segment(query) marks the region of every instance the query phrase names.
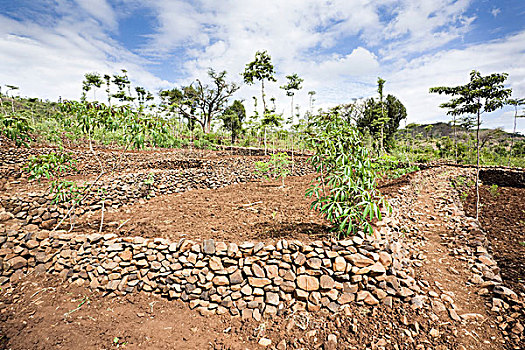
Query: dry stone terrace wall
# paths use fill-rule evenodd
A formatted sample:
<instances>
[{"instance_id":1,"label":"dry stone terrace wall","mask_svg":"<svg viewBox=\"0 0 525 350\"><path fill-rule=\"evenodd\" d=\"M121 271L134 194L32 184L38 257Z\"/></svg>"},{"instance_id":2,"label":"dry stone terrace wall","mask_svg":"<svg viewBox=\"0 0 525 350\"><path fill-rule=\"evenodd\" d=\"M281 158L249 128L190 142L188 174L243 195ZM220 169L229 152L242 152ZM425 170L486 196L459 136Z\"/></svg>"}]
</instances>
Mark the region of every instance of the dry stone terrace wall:
<instances>
[{"instance_id":1,"label":"dry stone terrace wall","mask_svg":"<svg viewBox=\"0 0 525 350\"><path fill-rule=\"evenodd\" d=\"M195 160L192 164L200 167L191 167L180 170L167 170L125 174L119 177L102 179L101 184L93 187L90 194L81 206L75 210L75 215L79 216L87 212L93 212L101 209L103 200L106 208L112 208L116 209L125 204L132 204L142 199L146 199L159 194L167 194L183 192L189 190L206 188L215 189L237 183L246 182L260 178L253 174L253 164L255 160L236 158L237 159L213 160ZM26 224L35 224L46 229L51 229L69 211L69 203L64 203L56 205L51 205L52 197L46 192L36 192L18 193L15 197L7 194L0 197L0 205L9 213ZM293 174L299 176L307 174L311 171L304 158L296 161ZM151 179L153 180L151 184L146 183ZM103 188L105 192L98 191Z\"/></svg>"},{"instance_id":2,"label":"dry stone terrace wall","mask_svg":"<svg viewBox=\"0 0 525 350\"><path fill-rule=\"evenodd\" d=\"M109 293L124 294L141 291L157 293L172 299L182 299L203 314L226 314L259 320L264 316L278 313L285 308L314 311L325 308L333 312L340 310L350 303L376 305L380 303L391 304L394 297L408 298L419 290L404 247L398 241L385 239L369 241L358 236L346 241L318 241L308 244L297 241L280 240L272 244L254 243L234 244L206 240L201 243L183 239L175 243L164 239L146 239L139 237L120 238L113 234L76 235L42 230L32 233L4 229L0 234L0 284L12 282L25 273L46 273L58 274L72 283L89 286Z\"/></svg>"}]
</instances>

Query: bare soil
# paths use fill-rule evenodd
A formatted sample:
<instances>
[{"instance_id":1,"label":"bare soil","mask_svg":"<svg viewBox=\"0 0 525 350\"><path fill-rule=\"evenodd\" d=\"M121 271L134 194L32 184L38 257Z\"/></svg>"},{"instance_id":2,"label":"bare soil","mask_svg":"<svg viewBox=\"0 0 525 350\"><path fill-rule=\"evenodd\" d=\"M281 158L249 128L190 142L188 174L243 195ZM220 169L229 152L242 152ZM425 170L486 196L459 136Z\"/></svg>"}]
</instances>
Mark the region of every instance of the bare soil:
<instances>
[{"instance_id":1,"label":"bare soil","mask_svg":"<svg viewBox=\"0 0 525 350\"><path fill-rule=\"evenodd\" d=\"M280 180L242 183L214 190L203 189L189 191L177 194L161 195L138 204L125 206L105 214L105 223L104 232L113 232L124 236L161 237L176 240L185 237L198 240L212 238L218 241L233 242L242 242L250 240L265 241L283 238L310 241L325 238L330 235L330 225L318 213L310 208L311 198L305 197L305 192L314 176L305 177L287 177L283 188ZM81 218L74 232L87 232L99 230L100 214Z\"/></svg>"},{"instance_id":2,"label":"bare soil","mask_svg":"<svg viewBox=\"0 0 525 350\"><path fill-rule=\"evenodd\" d=\"M481 207L479 220L485 230L493 248L493 254L501 270L501 275L504 283L516 292L520 292L525 293L525 188L500 187L496 187L491 190L490 186L482 185L480 188L480 199ZM465 209L470 216L475 216L475 205L476 195L474 190L471 190L465 201Z\"/></svg>"}]
</instances>

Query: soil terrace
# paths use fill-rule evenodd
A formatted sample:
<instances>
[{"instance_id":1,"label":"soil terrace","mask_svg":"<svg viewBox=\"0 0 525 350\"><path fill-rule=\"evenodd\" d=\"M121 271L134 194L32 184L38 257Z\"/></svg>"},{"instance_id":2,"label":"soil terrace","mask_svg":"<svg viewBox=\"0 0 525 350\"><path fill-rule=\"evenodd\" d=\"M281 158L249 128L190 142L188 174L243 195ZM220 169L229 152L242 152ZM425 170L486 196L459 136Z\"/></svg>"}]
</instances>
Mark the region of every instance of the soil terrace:
<instances>
[{"instance_id":1,"label":"soil terrace","mask_svg":"<svg viewBox=\"0 0 525 350\"><path fill-rule=\"evenodd\" d=\"M424 295L409 302L396 301L392 307L380 306L353 305L342 313L288 313L258 322L223 316L203 317L180 301L170 301L144 293L109 297L100 292L69 284L55 276L31 275L6 282L0 292L0 348L19 349L93 348L158 349L231 349L262 348L261 339L271 340L270 348L341 349L523 349L523 302L507 307L496 308L494 299L483 294L484 284L471 283L479 265L475 252L462 238L477 231L475 223L465 218L458 195L449 184L451 179L470 170L442 167L422 171L396 180L383 183L380 188L395 203L399 232L404 232L413 249L414 268ZM211 238L223 241L272 241L283 238L311 241L329 236L328 223L310 209L304 194L312 175L286 178L286 188L281 188L279 182L249 182L212 190L195 190L179 194L162 195L105 213L105 233L112 232L124 236L164 237L175 240L184 236L199 240ZM523 293L524 262L524 225L523 189L499 188L499 195L492 195L488 187L482 187L483 212L479 222L486 230L505 284ZM91 233L98 229L99 213L81 218L73 232ZM14 219L0 224L5 229L22 227L21 222ZM154 152L137 152L139 160L159 156ZM220 159L231 155L202 152L203 157ZM472 215L472 194L464 202L467 214ZM413 193L410 202L398 194L403 189ZM131 166L130 171L138 170L141 166ZM178 158L187 154L174 152Z\"/></svg>"}]
</instances>

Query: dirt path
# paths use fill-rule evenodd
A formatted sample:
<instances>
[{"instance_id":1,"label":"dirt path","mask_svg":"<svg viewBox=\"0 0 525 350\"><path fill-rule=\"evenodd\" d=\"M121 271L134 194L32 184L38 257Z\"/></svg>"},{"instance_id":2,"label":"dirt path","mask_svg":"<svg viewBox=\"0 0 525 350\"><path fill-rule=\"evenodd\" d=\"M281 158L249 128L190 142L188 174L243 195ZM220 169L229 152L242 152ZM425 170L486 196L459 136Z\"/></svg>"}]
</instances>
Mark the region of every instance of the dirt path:
<instances>
[{"instance_id":1,"label":"dirt path","mask_svg":"<svg viewBox=\"0 0 525 350\"><path fill-rule=\"evenodd\" d=\"M460 235L464 234L463 227L467 222L463 212L458 206L459 202L458 195L452 187L450 182L451 176L457 176L461 170L449 168L440 168L423 171L419 174L416 183L416 199L412 204L412 209L402 215L402 220L407 224L412 223L412 232L421 238L418 255L421 260L421 267L415 270L421 282L427 289L428 301L433 314L438 316L444 326L450 323L458 325L452 332L458 346L463 346L468 349L503 349L503 340L500 333L496 329L495 319L486 313L485 299L476 293L480 289L469 282L472 276L468 253L466 248L464 256L454 256L448 241L450 237L454 238Z\"/></svg>"}]
</instances>

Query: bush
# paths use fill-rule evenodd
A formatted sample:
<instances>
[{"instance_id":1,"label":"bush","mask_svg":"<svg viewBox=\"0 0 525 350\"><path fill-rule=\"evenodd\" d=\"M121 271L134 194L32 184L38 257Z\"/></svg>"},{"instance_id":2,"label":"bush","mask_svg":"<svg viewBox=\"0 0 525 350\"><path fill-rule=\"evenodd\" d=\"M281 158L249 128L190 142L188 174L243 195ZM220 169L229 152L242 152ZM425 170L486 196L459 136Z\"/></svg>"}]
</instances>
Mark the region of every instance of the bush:
<instances>
[{"instance_id":1,"label":"bush","mask_svg":"<svg viewBox=\"0 0 525 350\"><path fill-rule=\"evenodd\" d=\"M276 154L273 154L268 162L257 161L255 164L255 173L262 176L266 179L270 177L281 178L282 180L282 187L286 186L284 182L286 177L290 172L288 168L289 164L290 164L289 157L286 153L281 152Z\"/></svg>"},{"instance_id":2,"label":"bush","mask_svg":"<svg viewBox=\"0 0 525 350\"><path fill-rule=\"evenodd\" d=\"M338 110L331 110L330 112L314 117L309 141L314 152L310 160L318 174L312 185L307 191L306 196L315 197L311 207L324 214L327 219L334 225L334 230L344 236L357 233L361 230L371 235L372 231L371 222L375 219L381 219L381 207L390 209L387 203L376 188L376 181L378 174L370 158L368 149L363 145L361 137L357 129L340 118Z\"/></svg>"}]
</instances>

